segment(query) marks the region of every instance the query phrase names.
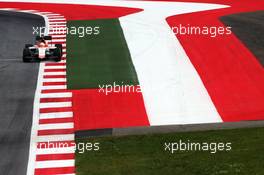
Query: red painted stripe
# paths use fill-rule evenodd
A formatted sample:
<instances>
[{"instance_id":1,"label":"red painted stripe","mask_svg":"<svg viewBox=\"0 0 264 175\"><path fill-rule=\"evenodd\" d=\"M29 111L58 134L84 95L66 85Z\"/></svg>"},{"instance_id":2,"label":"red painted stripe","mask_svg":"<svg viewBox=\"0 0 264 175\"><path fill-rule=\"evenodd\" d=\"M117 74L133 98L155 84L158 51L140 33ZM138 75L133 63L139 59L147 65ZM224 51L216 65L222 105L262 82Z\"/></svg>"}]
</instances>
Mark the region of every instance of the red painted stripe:
<instances>
[{"instance_id":1,"label":"red painted stripe","mask_svg":"<svg viewBox=\"0 0 264 175\"><path fill-rule=\"evenodd\" d=\"M42 108L40 109L40 113L46 113L61 112L72 112L72 108L70 107L63 107L61 108Z\"/></svg>"},{"instance_id":2,"label":"red painted stripe","mask_svg":"<svg viewBox=\"0 0 264 175\"><path fill-rule=\"evenodd\" d=\"M64 68L62 69L44 69L44 72L66 72L66 69Z\"/></svg>"},{"instance_id":3,"label":"red painted stripe","mask_svg":"<svg viewBox=\"0 0 264 175\"><path fill-rule=\"evenodd\" d=\"M72 134L74 133L74 129L51 129L49 130L39 130L38 132L38 136L49 135L65 134Z\"/></svg>"},{"instance_id":4,"label":"red painted stripe","mask_svg":"<svg viewBox=\"0 0 264 175\"><path fill-rule=\"evenodd\" d=\"M58 93L67 92L71 92L69 90L65 89L50 89L46 90L42 90L41 93Z\"/></svg>"},{"instance_id":5,"label":"red painted stripe","mask_svg":"<svg viewBox=\"0 0 264 175\"><path fill-rule=\"evenodd\" d=\"M99 89L88 89L83 90L73 90L73 102L74 124L75 129L78 130L99 129L106 128L117 128L135 126L150 126L148 119L145 109L143 98L141 93L114 93L107 95L105 95L99 92Z\"/></svg>"},{"instance_id":6,"label":"red painted stripe","mask_svg":"<svg viewBox=\"0 0 264 175\"><path fill-rule=\"evenodd\" d=\"M43 78L47 79L52 78L66 78L66 75L44 75Z\"/></svg>"},{"instance_id":7,"label":"red painted stripe","mask_svg":"<svg viewBox=\"0 0 264 175\"><path fill-rule=\"evenodd\" d=\"M66 82L45 82L44 81L43 86L47 86L60 85L66 85Z\"/></svg>"},{"instance_id":8,"label":"red painted stripe","mask_svg":"<svg viewBox=\"0 0 264 175\"><path fill-rule=\"evenodd\" d=\"M73 122L73 117L69 117L67 118L62 118L48 119L41 119L39 120L39 124L45 124L60 123L68 123Z\"/></svg>"},{"instance_id":9,"label":"red painted stripe","mask_svg":"<svg viewBox=\"0 0 264 175\"><path fill-rule=\"evenodd\" d=\"M40 149L40 148L43 149L54 148L69 147L75 146L75 141L73 140L71 141L60 141L44 142L38 142L37 144L37 148Z\"/></svg>"},{"instance_id":10,"label":"red painted stripe","mask_svg":"<svg viewBox=\"0 0 264 175\"><path fill-rule=\"evenodd\" d=\"M44 65L49 66L65 66L67 64L65 63L47 63Z\"/></svg>"},{"instance_id":11,"label":"red painted stripe","mask_svg":"<svg viewBox=\"0 0 264 175\"><path fill-rule=\"evenodd\" d=\"M53 12L56 13L60 14L66 18L64 19L71 20L86 20L105 19L110 19L117 18L142 11L141 9L130 8L120 7L100 6L92 5L88 5L66 4L58 4L46 3L45 6L43 4L39 3L27 3L11 2L13 3L0 2L0 7L5 8L17 8L23 10L27 10L29 9L41 11L45 11L48 9L52 9Z\"/></svg>"},{"instance_id":12,"label":"red painted stripe","mask_svg":"<svg viewBox=\"0 0 264 175\"><path fill-rule=\"evenodd\" d=\"M40 103L44 103L55 102L68 102L72 100L72 98L71 97L68 97L64 98L42 98L40 99Z\"/></svg>"},{"instance_id":13,"label":"red painted stripe","mask_svg":"<svg viewBox=\"0 0 264 175\"><path fill-rule=\"evenodd\" d=\"M71 153L67 154L55 154L41 155L37 155L36 157L36 161L40 161L55 160L65 160L74 159L75 157L74 153Z\"/></svg>"},{"instance_id":14,"label":"red painted stripe","mask_svg":"<svg viewBox=\"0 0 264 175\"><path fill-rule=\"evenodd\" d=\"M35 175L47 175L62 174L68 174L75 173L75 167L64 167L62 168L47 168L35 169Z\"/></svg>"}]
</instances>

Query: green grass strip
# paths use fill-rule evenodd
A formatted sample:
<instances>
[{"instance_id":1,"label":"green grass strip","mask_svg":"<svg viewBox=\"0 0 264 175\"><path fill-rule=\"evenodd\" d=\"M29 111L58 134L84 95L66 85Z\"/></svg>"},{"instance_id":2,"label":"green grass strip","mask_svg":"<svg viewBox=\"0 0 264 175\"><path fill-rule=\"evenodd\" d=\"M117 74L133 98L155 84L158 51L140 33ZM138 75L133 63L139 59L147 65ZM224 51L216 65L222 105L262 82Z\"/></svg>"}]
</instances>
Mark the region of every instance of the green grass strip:
<instances>
[{"instance_id":1,"label":"green grass strip","mask_svg":"<svg viewBox=\"0 0 264 175\"><path fill-rule=\"evenodd\" d=\"M107 85L115 83L121 85L138 85L138 81L137 77L123 32L118 19L108 19L106 20L73 21L66 22L69 29L72 27L85 27L89 26L94 27L99 27L100 34L96 35L87 35L84 37L79 37L79 35L75 35L67 34L67 84L69 89L82 89L97 88L101 85Z\"/></svg>"},{"instance_id":2,"label":"green grass strip","mask_svg":"<svg viewBox=\"0 0 264 175\"><path fill-rule=\"evenodd\" d=\"M249 129L244 129L226 130L199 132L180 133L149 135L142 136L110 137L87 139L78 139L76 143L89 142L100 142L100 151L88 151L82 154L76 152L76 159L77 175L164 175L173 175L177 174L192 175L243 175L264 174L264 156L263 152L264 144L264 128L253 128ZM194 142L232 142L232 150L227 152L219 152L212 154L208 151L195 151L177 152L172 154L164 150L164 142L177 142L180 140Z\"/></svg>"}]
</instances>

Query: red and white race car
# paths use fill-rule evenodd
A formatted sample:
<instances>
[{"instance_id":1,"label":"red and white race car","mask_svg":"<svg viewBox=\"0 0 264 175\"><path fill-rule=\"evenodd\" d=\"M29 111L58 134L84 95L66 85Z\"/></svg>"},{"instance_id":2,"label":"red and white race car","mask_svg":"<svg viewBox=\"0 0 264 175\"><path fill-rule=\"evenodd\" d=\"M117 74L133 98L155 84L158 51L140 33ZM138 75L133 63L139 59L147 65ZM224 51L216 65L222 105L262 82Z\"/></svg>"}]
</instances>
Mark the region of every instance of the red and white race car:
<instances>
[{"instance_id":1,"label":"red and white race car","mask_svg":"<svg viewBox=\"0 0 264 175\"><path fill-rule=\"evenodd\" d=\"M23 62L30 62L36 60L41 60L52 59L56 61L61 61L62 53L62 45L60 44L51 44L52 38L51 36L37 36L35 45L30 44L26 44L24 49L23 52Z\"/></svg>"}]
</instances>

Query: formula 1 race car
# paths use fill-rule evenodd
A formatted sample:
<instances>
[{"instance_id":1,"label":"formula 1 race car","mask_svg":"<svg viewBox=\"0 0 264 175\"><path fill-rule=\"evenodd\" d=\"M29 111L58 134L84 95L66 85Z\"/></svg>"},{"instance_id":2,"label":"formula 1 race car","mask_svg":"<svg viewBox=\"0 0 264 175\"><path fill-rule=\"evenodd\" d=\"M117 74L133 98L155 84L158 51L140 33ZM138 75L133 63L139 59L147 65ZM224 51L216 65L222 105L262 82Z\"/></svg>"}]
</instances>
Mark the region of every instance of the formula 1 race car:
<instances>
[{"instance_id":1,"label":"formula 1 race car","mask_svg":"<svg viewBox=\"0 0 264 175\"><path fill-rule=\"evenodd\" d=\"M30 44L26 44L24 49L23 52L23 62L38 61L50 59L52 59L56 61L61 61L62 53L62 45L60 44L51 44L52 38L51 36L36 36L36 41L35 45Z\"/></svg>"}]
</instances>

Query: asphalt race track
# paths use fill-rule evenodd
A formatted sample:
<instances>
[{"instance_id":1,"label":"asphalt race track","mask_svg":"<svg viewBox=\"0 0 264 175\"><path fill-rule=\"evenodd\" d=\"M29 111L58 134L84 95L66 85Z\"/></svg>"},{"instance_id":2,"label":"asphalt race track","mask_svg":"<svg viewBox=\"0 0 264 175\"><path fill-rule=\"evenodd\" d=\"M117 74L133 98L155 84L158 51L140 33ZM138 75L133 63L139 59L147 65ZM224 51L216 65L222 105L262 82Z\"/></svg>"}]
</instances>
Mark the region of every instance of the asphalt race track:
<instances>
[{"instance_id":1,"label":"asphalt race track","mask_svg":"<svg viewBox=\"0 0 264 175\"><path fill-rule=\"evenodd\" d=\"M22 54L23 48L26 43L32 43L34 39L32 33L33 31L32 26L44 26L44 20L40 16L23 13L0 11L0 41L5 44L0 44L0 113L0 175L21 175L26 174L31 128L34 97L38 74L38 63L29 63L27 64L22 62Z\"/></svg>"},{"instance_id":2,"label":"asphalt race track","mask_svg":"<svg viewBox=\"0 0 264 175\"><path fill-rule=\"evenodd\" d=\"M264 51L263 53L264 37L263 35L264 27L263 23L264 19L264 11L258 11L256 12L244 13L238 14L234 14L227 16L222 17L221 19L227 26L231 26L232 30L235 34L251 51L256 57L262 66L264 66Z\"/></svg>"}]
</instances>

